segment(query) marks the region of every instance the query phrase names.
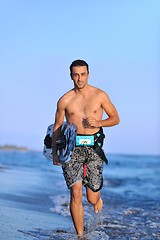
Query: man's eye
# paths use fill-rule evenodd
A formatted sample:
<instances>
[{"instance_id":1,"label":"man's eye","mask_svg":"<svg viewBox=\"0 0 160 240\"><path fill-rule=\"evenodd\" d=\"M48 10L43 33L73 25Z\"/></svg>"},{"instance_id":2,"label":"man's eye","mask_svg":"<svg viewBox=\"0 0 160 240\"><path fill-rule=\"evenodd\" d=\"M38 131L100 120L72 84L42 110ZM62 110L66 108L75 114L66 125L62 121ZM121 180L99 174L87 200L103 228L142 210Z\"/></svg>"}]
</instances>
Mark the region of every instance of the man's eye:
<instances>
[{"instance_id":1,"label":"man's eye","mask_svg":"<svg viewBox=\"0 0 160 240\"><path fill-rule=\"evenodd\" d=\"M87 73L82 73L81 76L85 76L86 74Z\"/></svg>"},{"instance_id":2,"label":"man's eye","mask_svg":"<svg viewBox=\"0 0 160 240\"><path fill-rule=\"evenodd\" d=\"M78 74L73 74L73 77L78 77Z\"/></svg>"}]
</instances>

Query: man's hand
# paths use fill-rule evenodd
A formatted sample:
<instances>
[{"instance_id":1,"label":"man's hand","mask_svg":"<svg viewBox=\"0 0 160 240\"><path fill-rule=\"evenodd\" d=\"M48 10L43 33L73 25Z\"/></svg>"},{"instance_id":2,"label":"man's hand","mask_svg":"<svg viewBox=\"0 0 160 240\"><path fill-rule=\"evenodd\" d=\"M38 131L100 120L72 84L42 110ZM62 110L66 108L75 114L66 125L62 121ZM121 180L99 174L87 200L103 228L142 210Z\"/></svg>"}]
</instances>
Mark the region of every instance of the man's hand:
<instances>
[{"instance_id":1,"label":"man's hand","mask_svg":"<svg viewBox=\"0 0 160 240\"><path fill-rule=\"evenodd\" d=\"M86 120L86 122L88 126L97 128L100 127L99 120L98 122L95 118L91 117L87 117Z\"/></svg>"},{"instance_id":2,"label":"man's hand","mask_svg":"<svg viewBox=\"0 0 160 240\"><path fill-rule=\"evenodd\" d=\"M53 158L53 165L61 166L60 165L60 164L59 160L58 155L54 155Z\"/></svg>"}]
</instances>

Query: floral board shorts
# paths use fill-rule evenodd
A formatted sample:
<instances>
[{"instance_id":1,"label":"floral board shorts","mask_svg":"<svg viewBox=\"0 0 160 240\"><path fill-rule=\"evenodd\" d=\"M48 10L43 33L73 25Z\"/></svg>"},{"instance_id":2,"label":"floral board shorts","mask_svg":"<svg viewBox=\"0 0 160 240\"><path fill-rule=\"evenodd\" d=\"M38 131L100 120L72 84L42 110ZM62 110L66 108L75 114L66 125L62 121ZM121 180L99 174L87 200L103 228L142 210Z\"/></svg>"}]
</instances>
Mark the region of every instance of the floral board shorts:
<instances>
[{"instance_id":1,"label":"floral board shorts","mask_svg":"<svg viewBox=\"0 0 160 240\"><path fill-rule=\"evenodd\" d=\"M84 185L84 186L89 188L93 191L96 192L100 190L102 188L103 184L103 178L102 174L103 170L103 161L94 150L92 147L85 146L83 147L75 147L75 148L72 154L71 160L62 164L63 173L67 186L69 189L75 184L81 180Z\"/></svg>"}]
</instances>

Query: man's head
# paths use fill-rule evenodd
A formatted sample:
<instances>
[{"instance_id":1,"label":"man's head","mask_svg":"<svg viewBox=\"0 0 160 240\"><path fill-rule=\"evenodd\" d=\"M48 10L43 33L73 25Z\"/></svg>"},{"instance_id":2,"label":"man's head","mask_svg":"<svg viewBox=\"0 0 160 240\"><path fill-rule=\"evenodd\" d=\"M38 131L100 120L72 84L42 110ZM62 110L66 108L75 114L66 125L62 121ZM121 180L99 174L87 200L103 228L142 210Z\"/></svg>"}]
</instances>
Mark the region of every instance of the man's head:
<instances>
[{"instance_id":1,"label":"man's head","mask_svg":"<svg viewBox=\"0 0 160 240\"><path fill-rule=\"evenodd\" d=\"M89 67L87 63L83 60L75 60L75 62L74 60L70 66L70 73L71 79L72 79L74 83L74 87L77 89L81 89L86 88L84 87L88 84L89 72Z\"/></svg>"},{"instance_id":2,"label":"man's head","mask_svg":"<svg viewBox=\"0 0 160 240\"><path fill-rule=\"evenodd\" d=\"M72 78L72 73L73 67L83 66L87 66L86 67L89 74L89 65L83 60L78 59L78 60L73 61L71 65L70 66L70 74Z\"/></svg>"}]
</instances>

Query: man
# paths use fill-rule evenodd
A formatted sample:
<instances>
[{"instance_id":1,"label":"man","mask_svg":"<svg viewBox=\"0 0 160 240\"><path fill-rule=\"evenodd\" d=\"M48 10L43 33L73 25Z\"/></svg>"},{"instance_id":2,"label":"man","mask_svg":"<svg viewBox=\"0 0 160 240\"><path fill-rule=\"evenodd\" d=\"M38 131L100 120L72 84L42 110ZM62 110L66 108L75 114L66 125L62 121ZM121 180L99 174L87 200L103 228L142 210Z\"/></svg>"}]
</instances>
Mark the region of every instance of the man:
<instances>
[{"instance_id":1,"label":"man","mask_svg":"<svg viewBox=\"0 0 160 240\"><path fill-rule=\"evenodd\" d=\"M68 123L72 123L76 125L78 129L77 132L77 136L89 136L93 136L98 133L102 127L110 127L120 123L119 117L116 109L105 92L88 84L89 74L89 66L84 60L74 60L70 66L70 75L75 87L69 91L60 98L57 104L57 109L56 113L52 139L53 155L53 165L60 165L56 149L56 141L59 135L58 130L62 125L65 117ZM102 187L103 180L102 175L103 165L103 161L92 146L86 146L75 146L72 157L70 161L62 164L63 171L67 186L70 190L70 210L73 222L78 236L83 236L84 232L84 211L82 203L82 187L85 183L87 199L93 206L95 213L98 213L102 208L103 202L100 196L100 190ZM102 120L103 111L107 114L107 119Z\"/></svg>"}]
</instances>

